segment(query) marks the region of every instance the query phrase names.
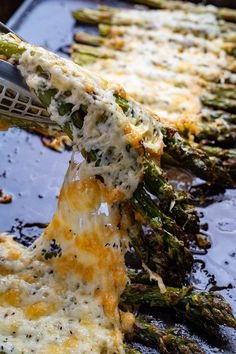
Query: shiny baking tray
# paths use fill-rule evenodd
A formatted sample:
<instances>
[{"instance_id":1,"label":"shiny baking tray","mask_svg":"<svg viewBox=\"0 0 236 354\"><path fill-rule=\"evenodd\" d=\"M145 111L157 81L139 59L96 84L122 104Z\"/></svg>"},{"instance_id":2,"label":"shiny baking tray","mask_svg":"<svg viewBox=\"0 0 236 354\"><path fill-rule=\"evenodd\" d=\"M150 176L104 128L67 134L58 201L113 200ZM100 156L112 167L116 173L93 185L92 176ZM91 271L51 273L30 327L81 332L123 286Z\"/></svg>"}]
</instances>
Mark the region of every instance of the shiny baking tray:
<instances>
[{"instance_id":1,"label":"shiny baking tray","mask_svg":"<svg viewBox=\"0 0 236 354\"><path fill-rule=\"evenodd\" d=\"M55 152L43 146L39 136L17 129L11 129L6 132L0 132L0 188L13 195L13 202L9 204L0 204L0 231L6 231L16 236L17 240L28 246L41 233L51 218L56 207L59 190L67 168L71 153L67 150L62 153ZM205 225L205 231L212 240L212 247L206 252L196 252L194 270L191 276L191 281L197 287L204 290L217 289L229 301L236 313L236 190L228 190L224 193L218 193L211 201L207 207L198 208L201 218L201 223ZM77 26L71 15L71 11L83 7L95 7L100 3L112 6L121 6L132 7L128 2L89 0L85 1L73 0L27 0L23 4L7 23L20 35L27 40L38 45L42 45L55 52L60 52L62 48L72 42L75 31L82 28L94 33L96 29L90 26ZM207 338L186 326L171 314L159 312L155 314L158 322L163 320L169 324L181 326L182 330L200 342L206 353L224 353L231 354L236 353L236 332L227 328L222 328L221 335L216 338ZM142 348L144 353L157 353L155 349Z\"/></svg>"}]
</instances>

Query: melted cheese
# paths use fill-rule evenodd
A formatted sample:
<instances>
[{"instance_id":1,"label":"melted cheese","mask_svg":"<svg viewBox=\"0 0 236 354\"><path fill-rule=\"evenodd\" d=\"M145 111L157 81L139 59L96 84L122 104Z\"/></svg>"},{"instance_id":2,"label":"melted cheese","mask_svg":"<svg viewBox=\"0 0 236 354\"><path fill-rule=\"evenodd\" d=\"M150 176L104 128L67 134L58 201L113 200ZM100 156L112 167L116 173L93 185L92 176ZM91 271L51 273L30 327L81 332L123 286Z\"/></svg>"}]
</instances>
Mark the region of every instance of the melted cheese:
<instances>
[{"instance_id":1,"label":"melted cheese","mask_svg":"<svg viewBox=\"0 0 236 354\"><path fill-rule=\"evenodd\" d=\"M127 236L127 225L123 222L118 206L110 204L110 194L101 182L93 179L83 180L78 180L78 165L71 165L61 192L58 207L52 221L43 234L33 245L29 250L14 242L10 236L0 235L0 349L5 353L85 353L123 353L122 334L118 309L119 297L127 282L123 256L128 241ZM128 315L123 315L125 325L127 329L133 319Z\"/></svg>"}]
</instances>

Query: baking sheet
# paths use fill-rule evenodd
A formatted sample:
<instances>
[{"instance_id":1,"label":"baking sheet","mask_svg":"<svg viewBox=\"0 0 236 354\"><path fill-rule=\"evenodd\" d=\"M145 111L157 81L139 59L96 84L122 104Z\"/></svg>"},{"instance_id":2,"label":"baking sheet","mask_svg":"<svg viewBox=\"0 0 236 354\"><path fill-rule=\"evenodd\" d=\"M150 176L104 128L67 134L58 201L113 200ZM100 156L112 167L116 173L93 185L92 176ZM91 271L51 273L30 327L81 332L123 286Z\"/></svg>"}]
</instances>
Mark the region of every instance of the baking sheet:
<instances>
[{"instance_id":1,"label":"baking sheet","mask_svg":"<svg viewBox=\"0 0 236 354\"><path fill-rule=\"evenodd\" d=\"M6 205L0 205L0 231L6 231L12 233L24 244L28 244L41 233L45 226L50 220L56 207L58 195L70 158L70 152L57 153L44 147L38 136L16 129L12 129L6 132L0 132L0 187L9 193L13 194L13 203ZM230 302L236 313L236 190L227 190L225 194L218 195L213 203L206 208L199 208L202 224L208 223L208 228L206 232L212 240L212 247L207 253L197 255L192 276L192 281L199 289L208 290L213 287L220 289L220 293ZM82 28L94 32L95 28L88 26L77 26L71 15L72 10L83 7L96 7L99 3L115 6L133 6L122 1L93 1L65 0L27 0L9 21L8 25L21 36L27 40L38 45L42 45L54 51L60 52L60 49L71 42L75 31ZM164 318L171 325L178 324L193 337L200 341L202 346L207 353L220 353L231 354L236 353L236 338L235 331L227 328L222 328L222 337L210 339L205 338L193 330L186 327L173 316L159 311L156 315L157 321ZM143 352L158 353L154 349Z\"/></svg>"}]
</instances>

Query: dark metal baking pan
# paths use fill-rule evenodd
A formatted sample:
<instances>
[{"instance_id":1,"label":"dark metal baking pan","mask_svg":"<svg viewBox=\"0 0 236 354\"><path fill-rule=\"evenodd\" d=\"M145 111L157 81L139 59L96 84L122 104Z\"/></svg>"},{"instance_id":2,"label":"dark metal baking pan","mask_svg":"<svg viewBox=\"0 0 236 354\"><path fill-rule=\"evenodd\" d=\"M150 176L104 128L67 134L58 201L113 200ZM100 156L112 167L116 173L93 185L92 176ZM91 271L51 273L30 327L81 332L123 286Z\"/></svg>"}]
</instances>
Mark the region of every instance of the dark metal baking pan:
<instances>
[{"instance_id":1,"label":"dark metal baking pan","mask_svg":"<svg viewBox=\"0 0 236 354\"><path fill-rule=\"evenodd\" d=\"M58 195L70 158L70 152L57 153L43 146L39 136L17 129L11 129L6 132L0 132L0 187L13 195L13 202L5 205L0 205L0 230L9 232L15 235L19 241L27 245L33 241L42 231L51 218L56 207ZM213 287L220 290L221 294L229 301L236 313L236 190L228 190L223 194L217 195L209 206L199 209L202 224L208 223L208 233L212 241L212 246L206 254L196 256L192 281L199 289L208 290ZM119 1L105 1L53 0L26 0L8 22L9 26L27 40L38 45L42 45L54 51L58 51L73 40L73 33L79 28L71 16L71 11L81 7L96 7L99 3L115 6L133 6L127 3ZM221 329L222 338L211 340L202 336L191 329L179 323L177 319L164 313L156 313L157 320L165 318L171 325L178 324L188 333L199 341L207 353L219 353L231 354L236 353L236 335L234 331L226 328ZM83 26L86 30L95 31L92 27ZM158 353L152 349L144 352Z\"/></svg>"}]
</instances>

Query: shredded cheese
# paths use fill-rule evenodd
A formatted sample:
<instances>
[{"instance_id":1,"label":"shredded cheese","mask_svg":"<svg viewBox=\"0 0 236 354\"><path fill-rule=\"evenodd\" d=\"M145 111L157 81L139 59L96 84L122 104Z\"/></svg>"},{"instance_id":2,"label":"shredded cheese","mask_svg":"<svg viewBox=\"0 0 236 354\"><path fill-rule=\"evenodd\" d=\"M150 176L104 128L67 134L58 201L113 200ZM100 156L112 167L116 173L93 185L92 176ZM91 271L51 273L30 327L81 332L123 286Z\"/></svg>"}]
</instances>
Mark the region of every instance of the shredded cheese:
<instances>
[{"instance_id":1,"label":"shredded cheese","mask_svg":"<svg viewBox=\"0 0 236 354\"><path fill-rule=\"evenodd\" d=\"M189 131L194 134L198 133L202 108L201 97L205 94L209 82L224 82L229 76L232 82L234 75L230 70L234 71L235 63L234 57L227 54L225 50L225 42L230 33L223 35L222 30L223 23L217 20L215 11L210 7L204 7L205 11L200 10L193 12L178 10L174 11L166 10L140 10L126 9L112 10L111 18L113 23L107 30L108 37L104 38L102 47L96 48L92 62L85 64L87 68L103 75L107 80L125 85L127 92L138 101L157 114L165 125L172 125L181 131ZM80 48L75 44L72 48L72 56L76 62L79 57Z\"/></svg>"}]
</instances>

